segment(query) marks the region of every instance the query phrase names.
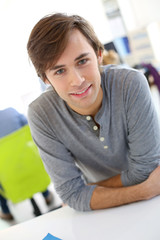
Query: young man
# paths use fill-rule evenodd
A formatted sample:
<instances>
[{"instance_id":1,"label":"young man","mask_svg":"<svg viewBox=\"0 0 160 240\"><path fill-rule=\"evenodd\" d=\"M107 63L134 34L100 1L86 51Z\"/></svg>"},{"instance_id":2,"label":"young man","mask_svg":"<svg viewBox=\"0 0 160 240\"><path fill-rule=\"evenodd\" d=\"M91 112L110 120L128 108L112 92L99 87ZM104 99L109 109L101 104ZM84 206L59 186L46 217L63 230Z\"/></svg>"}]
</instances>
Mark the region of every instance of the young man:
<instances>
[{"instance_id":1,"label":"young man","mask_svg":"<svg viewBox=\"0 0 160 240\"><path fill-rule=\"evenodd\" d=\"M136 70L120 68L112 65L106 66L101 72L100 65L102 61L103 46L99 41L92 28L86 20L77 15L69 16L58 13L42 18L35 26L32 31L27 45L28 53L37 72L44 82L52 86L29 106L28 114L32 135L38 147L45 166L53 181L57 192L65 203L78 210L85 211L112 207L151 198L160 194L160 167L158 167L160 158L160 131L156 114L151 98L149 88L145 77Z\"/></svg>"}]
</instances>

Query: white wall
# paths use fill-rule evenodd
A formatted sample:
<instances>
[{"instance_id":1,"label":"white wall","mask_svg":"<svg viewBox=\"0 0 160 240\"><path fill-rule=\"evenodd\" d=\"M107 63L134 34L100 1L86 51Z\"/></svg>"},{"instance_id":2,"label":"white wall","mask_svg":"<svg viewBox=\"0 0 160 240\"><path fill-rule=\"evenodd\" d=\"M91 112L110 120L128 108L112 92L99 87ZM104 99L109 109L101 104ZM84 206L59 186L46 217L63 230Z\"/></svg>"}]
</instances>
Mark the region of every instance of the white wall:
<instances>
[{"instance_id":1,"label":"white wall","mask_svg":"<svg viewBox=\"0 0 160 240\"><path fill-rule=\"evenodd\" d=\"M146 26L148 24L153 21L160 21L160 0L117 0L118 4L124 20L127 30L130 31L134 30L138 28Z\"/></svg>"},{"instance_id":2,"label":"white wall","mask_svg":"<svg viewBox=\"0 0 160 240\"><path fill-rule=\"evenodd\" d=\"M44 15L59 11L74 14L78 14L84 17L91 22L100 40L104 43L108 42L112 40L112 36L108 26L107 20L101 0L83 0L79 1L73 0L25 0L1 0L0 3L0 58L1 73L0 84L0 108L4 108L10 106L15 107L22 112L26 112L27 104L40 93L40 86L35 72L33 68L29 63L26 48L27 41L31 30L38 20L44 16Z\"/></svg>"}]
</instances>

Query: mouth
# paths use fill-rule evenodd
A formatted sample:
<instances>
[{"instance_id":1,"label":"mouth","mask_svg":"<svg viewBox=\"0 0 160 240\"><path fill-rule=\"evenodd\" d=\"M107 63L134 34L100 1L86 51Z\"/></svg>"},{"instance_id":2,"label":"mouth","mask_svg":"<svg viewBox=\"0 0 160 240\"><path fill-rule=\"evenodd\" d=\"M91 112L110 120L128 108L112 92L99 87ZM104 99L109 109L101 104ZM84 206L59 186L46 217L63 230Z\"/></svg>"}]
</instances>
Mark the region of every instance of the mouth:
<instances>
[{"instance_id":1,"label":"mouth","mask_svg":"<svg viewBox=\"0 0 160 240\"><path fill-rule=\"evenodd\" d=\"M92 85L89 85L88 87L80 91L74 92L75 93L70 93L70 95L78 97L86 96Z\"/></svg>"}]
</instances>

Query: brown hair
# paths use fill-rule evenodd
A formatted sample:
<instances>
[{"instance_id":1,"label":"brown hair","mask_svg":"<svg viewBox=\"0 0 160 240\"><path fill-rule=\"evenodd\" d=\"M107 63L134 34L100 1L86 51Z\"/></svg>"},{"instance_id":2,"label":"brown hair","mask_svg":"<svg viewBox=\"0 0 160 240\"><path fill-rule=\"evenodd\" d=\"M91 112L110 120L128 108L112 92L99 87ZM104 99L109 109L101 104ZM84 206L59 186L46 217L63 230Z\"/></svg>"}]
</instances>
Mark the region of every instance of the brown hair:
<instances>
[{"instance_id":1,"label":"brown hair","mask_svg":"<svg viewBox=\"0 0 160 240\"><path fill-rule=\"evenodd\" d=\"M76 28L84 35L89 43L93 48L97 56L98 51L100 50L103 52L104 47L98 39L93 29L89 23L83 18L77 15L66 16L66 14L58 13L55 14L46 16L39 21L33 28L28 41L27 48L29 56L37 72L38 76L40 76L43 81L46 78L45 71L57 62L59 58L65 49L71 31Z\"/></svg>"}]
</instances>

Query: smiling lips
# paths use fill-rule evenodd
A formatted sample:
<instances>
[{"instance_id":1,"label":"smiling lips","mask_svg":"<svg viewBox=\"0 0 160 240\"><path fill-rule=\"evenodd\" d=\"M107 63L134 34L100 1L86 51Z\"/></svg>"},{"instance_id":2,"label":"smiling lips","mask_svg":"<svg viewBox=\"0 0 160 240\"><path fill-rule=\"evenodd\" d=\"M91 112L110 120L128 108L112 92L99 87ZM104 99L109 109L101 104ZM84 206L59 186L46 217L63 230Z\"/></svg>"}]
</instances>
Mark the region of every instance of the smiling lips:
<instances>
[{"instance_id":1,"label":"smiling lips","mask_svg":"<svg viewBox=\"0 0 160 240\"><path fill-rule=\"evenodd\" d=\"M73 93L70 93L70 95L80 97L87 95L88 92L91 87L91 84L90 86L86 88L82 91L77 92Z\"/></svg>"}]
</instances>

